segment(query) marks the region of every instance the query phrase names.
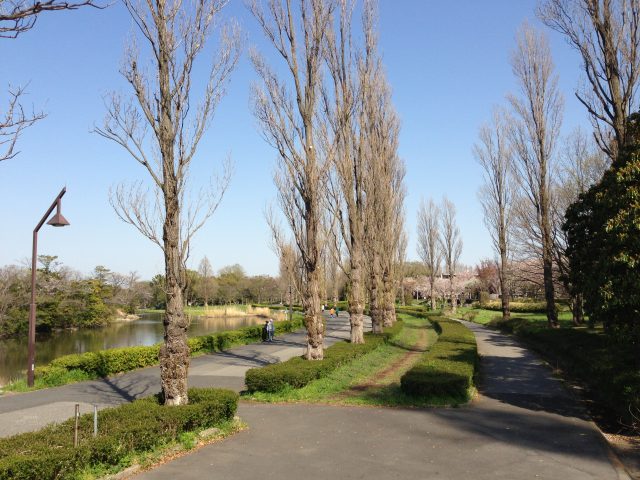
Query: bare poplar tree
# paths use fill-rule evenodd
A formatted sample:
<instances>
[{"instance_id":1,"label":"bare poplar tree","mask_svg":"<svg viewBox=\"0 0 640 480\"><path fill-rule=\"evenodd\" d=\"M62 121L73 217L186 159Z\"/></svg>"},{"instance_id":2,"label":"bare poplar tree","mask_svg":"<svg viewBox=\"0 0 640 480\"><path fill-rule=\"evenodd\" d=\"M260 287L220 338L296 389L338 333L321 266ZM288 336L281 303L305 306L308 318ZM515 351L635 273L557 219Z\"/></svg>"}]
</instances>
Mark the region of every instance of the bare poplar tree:
<instances>
[{"instance_id":1,"label":"bare poplar tree","mask_svg":"<svg viewBox=\"0 0 640 480\"><path fill-rule=\"evenodd\" d=\"M198 268L198 272L202 278L202 288L204 300L204 306L207 307L209 299L209 285L213 271L211 264L206 255L201 261Z\"/></svg>"},{"instance_id":2,"label":"bare poplar tree","mask_svg":"<svg viewBox=\"0 0 640 480\"><path fill-rule=\"evenodd\" d=\"M519 181L522 194L532 208L535 222L531 222L539 232L548 322L550 327L557 327L558 321L555 306L555 297L553 277L553 254L552 205L550 182L551 167L562 118L563 100L558 88L551 55L546 38L525 24L518 34L516 50L512 54L511 63L513 72L520 86L521 96L509 95L509 99L514 115L509 121L511 126L510 137L514 155L515 176Z\"/></svg>"},{"instance_id":3,"label":"bare poplar tree","mask_svg":"<svg viewBox=\"0 0 640 480\"><path fill-rule=\"evenodd\" d=\"M255 114L262 126L264 137L278 152L277 167L274 180L278 190L279 202L299 250L304 268L303 302L307 340L305 357L309 360L321 360L323 356L323 324L320 312L319 285L320 248L319 239L321 224L322 185L325 181L329 163L320 148L322 128L317 125L318 109L321 98L322 65L326 34L332 21L334 6L330 0L297 0L297 8L292 7L292 0L268 0L266 11L254 0L249 7L268 40L285 62L290 81L280 78L257 52L252 53L252 62L264 86L254 88Z\"/></svg>"},{"instance_id":4,"label":"bare poplar tree","mask_svg":"<svg viewBox=\"0 0 640 480\"><path fill-rule=\"evenodd\" d=\"M627 117L638 108L636 97L640 72L640 0L543 0L538 9L538 15L546 25L563 34L567 40L580 54L587 84L575 92L577 98L587 108L595 131L594 135L599 146L611 159L615 159L620 146L625 144L628 134Z\"/></svg>"},{"instance_id":5,"label":"bare poplar tree","mask_svg":"<svg viewBox=\"0 0 640 480\"><path fill-rule=\"evenodd\" d=\"M405 171L403 163L397 154L399 127L399 120L391 102L391 92L382 69L378 69L371 78L368 88L363 98L363 122L361 126L367 139L365 153L369 157L366 182L365 249L369 272L369 284L370 312L374 332L382 332L382 326L391 324L395 317L395 305L389 300L393 290L394 273L392 268L402 227L397 223L403 215L404 188L403 183Z\"/></svg>"},{"instance_id":6,"label":"bare poplar tree","mask_svg":"<svg viewBox=\"0 0 640 480\"><path fill-rule=\"evenodd\" d=\"M440 223L439 225L440 212L439 208L431 197L427 203L422 198L418 212L418 253L427 270L429 282L431 310L436 310L436 300L434 290L434 286L436 281L436 277L440 275L440 269L442 261L442 250L440 240Z\"/></svg>"},{"instance_id":7,"label":"bare poplar tree","mask_svg":"<svg viewBox=\"0 0 640 480\"><path fill-rule=\"evenodd\" d=\"M405 301L404 280L406 272L406 255L408 244L408 236L406 232L403 228L399 237L398 241L396 263L396 293L399 288L401 297L401 304L405 307Z\"/></svg>"},{"instance_id":8,"label":"bare poplar tree","mask_svg":"<svg viewBox=\"0 0 640 480\"><path fill-rule=\"evenodd\" d=\"M449 276L449 291L452 308L452 312L455 313L457 309L457 296L454 287L455 276L459 265L459 258L462 252L462 241L459 228L456 222L456 209L454 204L445 196L442 201L442 205L440 209L440 242L445 265Z\"/></svg>"},{"instance_id":9,"label":"bare poplar tree","mask_svg":"<svg viewBox=\"0 0 640 480\"><path fill-rule=\"evenodd\" d=\"M134 91L134 99L125 102L118 94L112 94L103 127L95 129L102 136L121 145L137 162L144 166L152 181L153 196L149 196L141 183L128 187L121 185L111 194L111 203L121 219L131 224L161 248L164 254L167 302L164 321L164 343L160 351L161 382L165 405L188 404L187 387L189 352L186 333L190 323L183 310L183 294L186 283L185 266L192 238L216 209L229 183L230 170L226 169L217 186L202 190L192 203L188 201L188 172L199 143L211 119L239 55L239 38L235 29L222 31L220 48L210 67L202 100L198 105L192 104L192 70L197 56L202 50L227 0L197 0L188 6L180 1L150 0L143 2L124 0L125 5L151 51L149 72L142 67L136 42L131 40L121 72Z\"/></svg>"},{"instance_id":10,"label":"bare poplar tree","mask_svg":"<svg viewBox=\"0 0 640 480\"><path fill-rule=\"evenodd\" d=\"M74 10L84 6L91 6L102 9L92 0L87 0L79 2L61 2L56 0L38 1L14 0L0 0L0 38L12 39L34 27L39 14L45 12L67 10ZM8 93L9 97L4 108L0 112L0 161L11 159L19 153L16 149L17 142L23 130L45 117L45 113L32 110L28 113L20 101L26 93L26 86L12 88L10 85Z\"/></svg>"},{"instance_id":11,"label":"bare poplar tree","mask_svg":"<svg viewBox=\"0 0 640 480\"><path fill-rule=\"evenodd\" d=\"M333 213L337 220L349 259L349 268L344 270L349 282L348 297L351 331L350 339L352 343L364 343L363 324L365 301L365 282L364 251L366 180L369 158L366 154L366 144L368 140L363 124L365 120L364 102L376 69L380 66L376 57L377 39L375 33L375 14L373 1L365 1L362 20L364 43L363 47L357 47L352 34L352 15L355 2L351 0L341 0L337 28L332 27L328 32L326 54L327 64L333 83L333 92L324 94L325 108L333 139L335 180L330 197Z\"/></svg>"},{"instance_id":12,"label":"bare poplar tree","mask_svg":"<svg viewBox=\"0 0 640 480\"><path fill-rule=\"evenodd\" d=\"M405 172L404 164L395 152L397 145L397 135L392 143L394 153L391 158L389 183L390 187L387 191L389 200L386 210L386 221L382 230L382 277L383 299L383 325L388 328L395 323L396 319L395 305L396 295L397 258L400 241L404 231L404 207L405 189L403 184Z\"/></svg>"},{"instance_id":13,"label":"bare poplar tree","mask_svg":"<svg viewBox=\"0 0 640 480\"><path fill-rule=\"evenodd\" d=\"M514 198L513 192L512 163L512 153L508 138L508 131L504 116L501 112L495 111L491 124L482 126L479 133L479 143L474 146L474 154L484 171L484 183L479 192L479 196L484 212L484 220L491 236L494 247L499 258L498 272L500 284L503 320L510 319L509 299L510 295L508 274L509 270L509 264L512 210Z\"/></svg>"}]
</instances>

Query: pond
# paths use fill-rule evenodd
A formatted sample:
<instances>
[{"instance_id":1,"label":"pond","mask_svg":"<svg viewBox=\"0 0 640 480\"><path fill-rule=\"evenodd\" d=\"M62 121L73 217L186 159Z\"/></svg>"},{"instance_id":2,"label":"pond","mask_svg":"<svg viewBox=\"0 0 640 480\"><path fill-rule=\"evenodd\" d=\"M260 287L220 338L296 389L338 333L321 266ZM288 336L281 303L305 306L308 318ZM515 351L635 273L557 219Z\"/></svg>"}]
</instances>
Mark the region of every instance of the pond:
<instances>
[{"instance_id":1,"label":"pond","mask_svg":"<svg viewBox=\"0 0 640 480\"><path fill-rule=\"evenodd\" d=\"M152 345L163 341L163 313L142 314L140 320L128 321L114 321L108 326L96 329L81 329L57 332L47 335L38 335L36 341L36 366L44 366L57 357L73 353L81 353L119 347ZM27 359L27 337L0 340L0 386L5 385L8 381L25 375ZM220 331L231 330L264 322L262 318L255 316L229 317L215 317L192 316L188 336L197 336Z\"/></svg>"}]
</instances>

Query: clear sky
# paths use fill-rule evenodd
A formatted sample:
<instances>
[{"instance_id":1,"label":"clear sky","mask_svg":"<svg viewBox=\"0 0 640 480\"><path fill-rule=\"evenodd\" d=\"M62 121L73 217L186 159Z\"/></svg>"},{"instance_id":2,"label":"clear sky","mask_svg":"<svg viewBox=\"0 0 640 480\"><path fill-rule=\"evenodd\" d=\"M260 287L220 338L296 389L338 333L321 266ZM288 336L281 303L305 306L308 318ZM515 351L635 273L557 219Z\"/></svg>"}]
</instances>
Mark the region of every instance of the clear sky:
<instances>
[{"instance_id":1,"label":"clear sky","mask_svg":"<svg viewBox=\"0 0 640 480\"><path fill-rule=\"evenodd\" d=\"M5 103L7 86L29 83L27 104L48 112L48 116L24 133L19 145L20 155L0 165L0 265L19 263L31 255L31 231L64 184L67 188L62 211L72 226L59 229L44 226L39 235L39 253L58 255L61 262L85 274L99 264L122 273L136 270L146 279L165 270L160 249L116 217L108 202L108 189L119 182L146 179L146 172L123 149L90 131L105 115L103 96L112 90L130 94L118 71L132 23L121 2L102 10L91 9L42 15L34 29L13 40L0 39L0 113ZM431 0L380 0L380 47L401 120L400 153L407 166L406 228L409 235L408 259L416 259L416 213L421 198L448 196L456 205L464 246L461 262L469 265L493 255L476 195L483 174L471 154L480 124L488 119L495 104L505 104L504 95L516 88L508 61L517 29L524 20L548 33L566 104L563 129L565 134L578 125L588 126L587 115L572 94L580 79L578 56L560 36L540 25L534 16L535 0L462 0L447 2ZM264 206L276 196L271 174L276 153L262 139L250 107L250 84L257 79L245 52L193 163L194 179L207 178L229 152L235 163L235 175L220 208L194 241L189 265L194 269L205 254L216 269L239 262L249 274L277 274L277 258L269 247L269 233L263 217ZM269 60L277 61L241 0L230 0L224 16L237 19L247 38L245 47L256 46Z\"/></svg>"}]
</instances>

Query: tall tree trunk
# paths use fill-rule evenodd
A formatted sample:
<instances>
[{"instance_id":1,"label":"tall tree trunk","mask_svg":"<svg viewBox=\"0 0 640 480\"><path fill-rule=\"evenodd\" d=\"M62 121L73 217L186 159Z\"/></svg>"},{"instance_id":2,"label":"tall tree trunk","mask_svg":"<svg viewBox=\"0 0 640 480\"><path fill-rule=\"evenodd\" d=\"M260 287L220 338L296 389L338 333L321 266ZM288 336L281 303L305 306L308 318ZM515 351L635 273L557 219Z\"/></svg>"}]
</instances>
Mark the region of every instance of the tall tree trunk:
<instances>
[{"instance_id":1,"label":"tall tree trunk","mask_svg":"<svg viewBox=\"0 0 640 480\"><path fill-rule=\"evenodd\" d=\"M318 208L318 181L316 177L314 184L316 188L308 192L308 196L305 203L307 219L305 227L306 237L305 249L306 253L305 266L307 281L303 288L305 289L302 301L304 306L305 324L307 331L307 348L305 356L307 360L323 360L323 343L324 325L320 310L320 280L318 234L319 221ZM315 165L315 157L313 153L309 153L310 162ZM311 132L310 125L306 132ZM313 138L309 133L309 138Z\"/></svg>"},{"instance_id":2,"label":"tall tree trunk","mask_svg":"<svg viewBox=\"0 0 640 480\"><path fill-rule=\"evenodd\" d=\"M382 276L383 296L383 308L382 321L384 327L392 327L396 320L395 313L395 305L394 284L391 272L388 264L390 260L385 260L386 265L383 268Z\"/></svg>"},{"instance_id":3,"label":"tall tree trunk","mask_svg":"<svg viewBox=\"0 0 640 480\"><path fill-rule=\"evenodd\" d=\"M510 318L510 291L506 276L507 262L506 253L506 249L501 246L501 258L500 273L499 277L501 293L502 315L503 321L508 321Z\"/></svg>"},{"instance_id":4,"label":"tall tree trunk","mask_svg":"<svg viewBox=\"0 0 640 480\"><path fill-rule=\"evenodd\" d=\"M166 212L163 230L167 300L164 322L164 344L161 348L159 355L162 391L166 405L182 405L188 403L187 384L188 369L190 361L190 352L187 342L188 319L184 316L184 302L183 297L184 281L180 251L180 211L178 185L174 164L175 131L171 117L172 103L170 76L169 72L171 60L169 55L170 47L163 43L167 36L166 32L159 31L160 53L158 64L160 99L160 125L159 140L163 164L163 190ZM158 22L158 29L164 28L165 22Z\"/></svg>"},{"instance_id":5,"label":"tall tree trunk","mask_svg":"<svg viewBox=\"0 0 640 480\"><path fill-rule=\"evenodd\" d=\"M190 351L187 341L188 318L184 315L181 262L179 252L179 212L178 199L175 193L175 183L167 185L165 192L166 217L163 230L163 234L165 258L166 292L167 301L164 319L164 343L160 350L159 356L162 393L166 405L182 405L188 403L187 386L187 378L190 361Z\"/></svg>"},{"instance_id":6,"label":"tall tree trunk","mask_svg":"<svg viewBox=\"0 0 640 480\"><path fill-rule=\"evenodd\" d=\"M540 210L540 217L542 239L543 278L548 324L550 328L558 328L558 321L555 303L555 291L553 279L553 242L551 232L549 203L548 192L546 186L546 161L541 165Z\"/></svg>"},{"instance_id":7,"label":"tall tree trunk","mask_svg":"<svg viewBox=\"0 0 640 480\"><path fill-rule=\"evenodd\" d=\"M507 243L505 213L504 205L500 204L499 221L498 244L500 255L500 260L499 277L501 293L502 315L503 321L508 321L510 318L510 291L507 279L508 258L507 257Z\"/></svg>"},{"instance_id":8,"label":"tall tree trunk","mask_svg":"<svg viewBox=\"0 0 640 480\"><path fill-rule=\"evenodd\" d=\"M429 278L430 286L430 295L431 311L435 311L437 307L436 303L436 299L434 295L434 289L435 277L431 274Z\"/></svg>"},{"instance_id":9,"label":"tall tree trunk","mask_svg":"<svg viewBox=\"0 0 640 480\"><path fill-rule=\"evenodd\" d=\"M372 256L372 264L370 270L370 313L372 324L372 329L373 333L382 333L383 329L383 320L380 309L380 297L381 293L379 287L379 279L380 279L378 255L375 252Z\"/></svg>"},{"instance_id":10,"label":"tall tree trunk","mask_svg":"<svg viewBox=\"0 0 640 480\"><path fill-rule=\"evenodd\" d=\"M319 279L319 272L317 268L307 270L307 281L304 286L305 292L302 299L304 308L304 321L307 331L307 346L305 356L307 360L323 360L323 345L324 325L320 314Z\"/></svg>"},{"instance_id":11,"label":"tall tree trunk","mask_svg":"<svg viewBox=\"0 0 640 480\"><path fill-rule=\"evenodd\" d=\"M358 344L364 343L363 321L364 303L364 293L362 273L362 262L363 256L362 247L359 242L354 242L352 237L351 266L350 273L350 279L351 287L349 290L348 298L351 330L350 337L351 343Z\"/></svg>"},{"instance_id":12,"label":"tall tree trunk","mask_svg":"<svg viewBox=\"0 0 640 480\"><path fill-rule=\"evenodd\" d=\"M578 326L583 325L584 321L583 300L581 293L571 295L572 317L573 325Z\"/></svg>"},{"instance_id":13,"label":"tall tree trunk","mask_svg":"<svg viewBox=\"0 0 640 480\"><path fill-rule=\"evenodd\" d=\"M451 309L453 314L455 314L457 310L457 300L456 296L454 292L453 283L453 276L454 275L450 274L450 280L449 278L450 284L450 291Z\"/></svg>"}]
</instances>

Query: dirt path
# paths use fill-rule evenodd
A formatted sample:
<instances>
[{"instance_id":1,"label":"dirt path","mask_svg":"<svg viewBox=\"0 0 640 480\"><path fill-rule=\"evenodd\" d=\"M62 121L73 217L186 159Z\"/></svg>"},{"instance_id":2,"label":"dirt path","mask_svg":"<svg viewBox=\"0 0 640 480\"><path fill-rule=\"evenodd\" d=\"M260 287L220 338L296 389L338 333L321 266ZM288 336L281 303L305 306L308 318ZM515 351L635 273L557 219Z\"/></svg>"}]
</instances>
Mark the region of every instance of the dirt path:
<instances>
[{"instance_id":1,"label":"dirt path","mask_svg":"<svg viewBox=\"0 0 640 480\"><path fill-rule=\"evenodd\" d=\"M400 347L408 349L403 355L385 368L377 372L365 382L352 386L347 390L330 398L333 400L342 400L355 397L363 394L368 395L374 394L393 383L398 382L401 375L411 367L427 349L428 344L427 326L418 330L419 336L415 344L410 347Z\"/></svg>"}]
</instances>

